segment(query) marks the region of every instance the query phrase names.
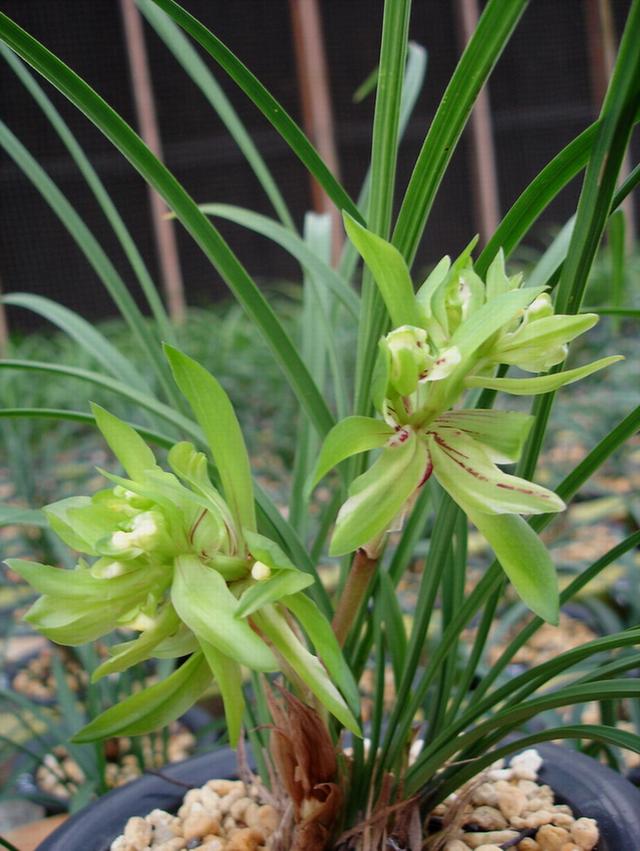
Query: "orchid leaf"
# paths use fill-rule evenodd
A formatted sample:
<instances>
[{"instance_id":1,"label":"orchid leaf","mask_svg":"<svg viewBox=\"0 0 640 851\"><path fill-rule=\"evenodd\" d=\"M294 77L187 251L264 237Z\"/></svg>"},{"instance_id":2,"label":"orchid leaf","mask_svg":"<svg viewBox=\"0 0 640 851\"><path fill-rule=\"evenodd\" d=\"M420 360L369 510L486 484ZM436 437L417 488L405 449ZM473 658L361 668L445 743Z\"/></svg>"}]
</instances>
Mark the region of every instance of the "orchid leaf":
<instances>
[{"instance_id":1,"label":"orchid leaf","mask_svg":"<svg viewBox=\"0 0 640 851\"><path fill-rule=\"evenodd\" d=\"M24 506L10 505L0 505L0 528L7 526L18 525L36 526L42 528L48 528L49 524L43 512L39 510L25 508Z\"/></svg>"},{"instance_id":2,"label":"orchid leaf","mask_svg":"<svg viewBox=\"0 0 640 851\"><path fill-rule=\"evenodd\" d=\"M536 514L559 511L564 508L564 502L551 491L526 480L504 473L492 461L479 444L463 433L455 434L455 439L451 440L446 429L442 432L435 428L427 437L428 445L435 476L452 498L466 510L466 506L487 514L521 513Z\"/></svg>"},{"instance_id":3,"label":"orchid leaf","mask_svg":"<svg viewBox=\"0 0 640 851\"><path fill-rule=\"evenodd\" d=\"M89 742L119 736L139 735L152 732L168 724L186 712L208 687L211 681L211 672L206 660L201 653L197 653L165 679L129 697L104 712L75 734L71 741L78 743Z\"/></svg>"},{"instance_id":4,"label":"orchid leaf","mask_svg":"<svg viewBox=\"0 0 640 851\"><path fill-rule=\"evenodd\" d=\"M388 242L365 228L345 212L343 214L345 228L350 239L361 255L370 270L384 300L393 326L411 325L418 326L422 324L409 271L406 262L398 250Z\"/></svg>"},{"instance_id":5,"label":"orchid leaf","mask_svg":"<svg viewBox=\"0 0 640 851\"><path fill-rule=\"evenodd\" d=\"M356 454L383 446L394 434L395 430L382 421L368 417L358 416L352 416L339 421L328 434L324 442L311 480L314 486L334 467L344 460Z\"/></svg>"},{"instance_id":6,"label":"orchid leaf","mask_svg":"<svg viewBox=\"0 0 640 851\"><path fill-rule=\"evenodd\" d=\"M495 463L510 463L518 461L533 422L533 417L519 412L477 409L469 409L443 413L437 420L437 428L442 434L451 433L455 440L455 433L460 431L481 444L488 457Z\"/></svg>"},{"instance_id":7,"label":"orchid leaf","mask_svg":"<svg viewBox=\"0 0 640 851\"><path fill-rule=\"evenodd\" d=\"M217 647L202 640L200 644L208 665L219 688L223 700L226 724L231 747L236 747L239 739L245 706L244 696L242 689L242 672L239 664L219 651Z\"/></svg>"},{"instance_id":8,"label":"orchid leaf","mask_svg":"<svg viewBox=\"0 0 640 851\"><path fill-rule=\"evenodd\" d=\"M370 469L353 482L349 491L349 497L340 510L330 549L331 556L343 555L365 545L387 530L424 477L427 466L427 452L423 442L412 432L406 441L398 446L385 449Z\"/></svg>"},{"instance_id":9,"label":"orchid leaf","mask_svg":"<svg viewBox=\"0 0 640 851\"><path fill-rule=\"evenodd\" d=\"M321 662L302 645L289 626L283 614L273 606L266 606L254 615L255 623L301 680L311 691L325 708L332 714L348 729L356 735L361 735L358 724L339 691L332 682Z\"/></svg>"},{"instance_id":10,"label":"orchid leaf","mask_svg":"<svg viewBox=\"0 0 640 851\"><path fill-rule=\"evenodd\" d=\"M624 359L622 356L610 356L580 367L534 378L501 378L477 376L468 376L464 381L465 386L471 388L487 388L515 395L532 395L552 392L565 385L575 382L617 362Z\"/></svg>"},{"instance_id":11,"label":"orchid leaf","mask_svg":"<svg viewBox=\"0 0 640 851\"><path fill-rule=\"evenodd\" d=\"M253 488L247 451L237 418L227 395L219 383L203 366L173 347L165 345L165 351L178 386L187 399L200 426L204 433L220 475L224 494L238 528L256 529Z\"/></svg>"},{"instance_id":12,"label":"orchid leaf","mask_svg":"<svg viewBox=\"0 0 640 851\"><path fill-rule=\"evenodd\" d=\"M98 405L92 403L91 410L95 418L96 424L114 454L118 459L131 479L136 480L140 478L145 470L153 469L157 466L155 457L152 451L145 442L132 427Z\"/></svg>"},{"instance_id":13,"label":"orchid leaf","mask_svg":"<svg viewBox=\"0 0 640 851\"><path fill-rule=\"evenodd\" d=\"M464 507L467 515L492 547L497 558L523 602L536 614L549 623L557 625L559 618L559 596L556 572L551 558L543 543L531 527L519 515L509 514L495 516Z\"/></svg>"},{"instance_id":14,"label":"orchid leaf","mask_svg":"<svg viewBox=\"0 0 640 851\"><path fill-rule=\"evenodd\" d=\"M359 714L360 701L358 688L352 672L345 659L342 650L330 624L316 605L306 594L297 593L282 599L282 604L294 614L312 643L316 653L322 661L330 676L344 696L351 710L355 715Z\"/></svg>"},{"instance_id":15,"label":"orchid leaf","mask_svg":"<svg viewBox=\"0 0 640 851\"><path fill-rule=\"evenodd\" d=\"M229 589L223 577L216 571L203 565L199 558L183 554L175 560L175 572L171 592L172 602L180 618L196 635L198 639L214 645L218 650L253 670L262 671L271 671L279 669L275 658L267 646L251 628L247 622L235 618L237 600Z\"/></svg>"},{"instance_id":16,"label":"orchid leaf","mask_svg":"<svg viewBox=\"0 0 640 851\"><path fill-rule=\"evenodd\" d=\"M388 644L394 678L397 688L401 684L404 661L407 657L407 641L401 605L389 574L386 570L379 570L380 589L379 606L380 617L384 621L386 639Z\"/></svg>"}]
</instances>

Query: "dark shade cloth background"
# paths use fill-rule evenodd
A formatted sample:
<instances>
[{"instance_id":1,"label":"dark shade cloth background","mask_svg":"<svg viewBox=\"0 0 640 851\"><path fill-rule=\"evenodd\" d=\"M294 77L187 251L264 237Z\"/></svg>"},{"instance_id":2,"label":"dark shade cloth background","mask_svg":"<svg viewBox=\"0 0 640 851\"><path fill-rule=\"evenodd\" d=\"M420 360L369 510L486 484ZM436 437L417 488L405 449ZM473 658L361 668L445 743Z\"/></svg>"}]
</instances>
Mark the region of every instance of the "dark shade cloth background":
<instances>
[{"instance_id":1,"label":"dark shade cloth background","mask_svg":"<svg viewBox=\"0 0 640 851\"><path fill-rule=\"evenodd\" d=\"M591 87L587 46L585 0L537 0L530 5L494 73L490 86L501 208L503 213L545 163L595 118L597 110ZM144 26L166 163L198 201L227 202L272 215L271 207L245 161L212 109L151 29ZM25 291L48 295L93 320L114 315L115 308L90 267L54 214L5 154L0 163L0 276L4 292ZM118 0L2 0L1 9L43 42L88 81L128 121L136 125ZM353 197L357 194L369 156L373 99L354 105L351 95L377 63L383 0L320 0L329 68L342 180ZM184 0L184 5L216 33L245 62L297 120L300 116L288 1L277 0ZM108 225L54 131L12 72L5 68L1 74L0 110L5 121L63 190L139 298L133 276ZM453 3L442 0L415 0L411 22L410 36L429 51L426 83L401 148L397 197L406 185L423 137L455 64L458 52ZM44 84L104 181L154 275L157 271L146 188L140 178L101 134L60 95ZM417 273L444 254L458 252L478 229L474 220L466 135L456 152L434 208L416 262ZM207 57L208 63L235 106L277 180L298 224L311 203L307 174L258 111ZM258 282L300 279L295 262L278 247L237 226L221 225L221 229ZM178 229L178 242L188 304L203 304L225 296L225 286L187 234ZM534 233L540 248L553 228L572 214L580 187L576 180L549 209ZM27 329L40 321L24 310L10 310L10 327ZM629 4L626 0L612 0L619 35Z\"/></svg>"}]
</instances>

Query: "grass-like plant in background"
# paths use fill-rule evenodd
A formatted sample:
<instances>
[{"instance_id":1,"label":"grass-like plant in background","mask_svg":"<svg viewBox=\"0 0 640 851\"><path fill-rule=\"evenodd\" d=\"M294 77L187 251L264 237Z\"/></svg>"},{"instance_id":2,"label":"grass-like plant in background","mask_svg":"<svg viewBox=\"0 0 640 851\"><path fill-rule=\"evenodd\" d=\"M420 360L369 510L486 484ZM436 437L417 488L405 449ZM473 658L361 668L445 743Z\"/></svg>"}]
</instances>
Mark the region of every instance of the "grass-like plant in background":
<instances>
[{"instance_id":1,"label":"grass-like plant in background","mask_svg":"<svg viewBox=\"0 0 640 851\"><path fill-rule=\"evenodd\" d=\"M638 544L640 533L630 534L558 592L553 564L538 535L639 425L638 407L597 443L553 492L532 483L556 389L615 361L614 357L565 371L566 344L596 321L581 310L588 276L607 224L640 177L637 167L617 189L620 166L640 108L640 1L633 1L611 83L598 120L559 153L524 191L474 262L469 249L451 265L444 259L415 292L409 272L443 176L477 97L526 7L526 0L490 0L455 70L418 156L395 221L392 215L399 141L424 72L421 49L407 45L410 0L387 0L384 11L370 170L358 203L351 199L289 116L251 73L210 31L173 0L137 0L141 10L224 120L271 201L278 221L227 205L199 205L115 112L69 68L6 16L0 16L4 56L42 107L78 164L124 248L149 304L154 322L147 323L100 244L45 172L8 128L0 124L0 142L63 222L114 299L142 356L145 374L94 327L64 308L26 294L9 296L9 302L47 315L98 361L97 369L9 358L0 367L77 378L126 400L134 426L104 411L4 408L2 417L95 421L129 477L96 495L57 502L46 509L50 525L72 548L96 560L79 562L72 573L23 561L11 563L42 595L27 618L53 640L76 644L125 625L139 636L119 646L97 677L161 652L190 658L164 682L108 710L77 734L79 741L152 728L185 710L215 676L222 691L231 741L248 725L259 764L270 754L295 805L294 848L338 848L340 832L356 828L376 810L382 788L409 807L434 805L501 755L547 739L571 738L640 750L640 737L608 725L574 724L528 733L527 721L556 706L639 697L640 686L624 674L639 665L638 628L604 636L504 682L500 676L521 644L605 567ZM91 165L39 84L14 52L86 114L157 191L216 268L275 358L299 406L288 520L252 478L240 428L225 392L204 368L171 345L176 338L136 247ZM300 236L278 188L210 72L181 31L192 37L259 108L345 216L350 240L336 269L329 265L329 229L323 217L308 216ZM256 230L291 251L305 271L300 341L296 341L210 220L219 216ZM583 186L574 221L537 264L528 281L506 273L504 264L557 194L584 169ZM507 585L505 573L534 615L492 668L477 681L486 641ZM408 635L395 589L428 528L428 554ZM467 594L467 517L487 539L498 558ZM367 748L360 736L357 683L371 658L376 682ZM346 319L358 325L354 376L350 374L335 332ZM491 410L497 392L534 395L531 415ZM331 552L341 558L338 588L326 589L317 570L333 527ZM332 499L311 503L311 484L339 463ZM398 700L389 714L382 699L386 667L393 671ZM309 769L308 750L321 755L302 792L292 764ZM417 721L421 721L422 753L411 766L407 760ZM158 465L147 441L167 450L171 474ZM274 695L263 674L279 670L286 689ZM464 647L460 634L473 621L478 625L472 647ZM253 670L251 700L246 704L242 668ZM295 693L314 703L315 715L302 714ZM404 823L406 810L387 822L390 835ZM506 375L513 365L540 376L523 378ZM350 756L344 756L341 729L351 729ZM355 285L358 252L365 259L360 288ZM517 463L515 476L501 472L495 463ZM402 526L397 542L389 547L387 531ZM432 639L436 607L440 614L437 640ZM212 464L184 437L211 453ZM269 738L262 726L271 720L277 725ZM379 449L378 460L367 464L367 452ZM301 732L311 722L311 741ZM562 686L548 687L562 673Z\"/></svg>"}]
</instances>

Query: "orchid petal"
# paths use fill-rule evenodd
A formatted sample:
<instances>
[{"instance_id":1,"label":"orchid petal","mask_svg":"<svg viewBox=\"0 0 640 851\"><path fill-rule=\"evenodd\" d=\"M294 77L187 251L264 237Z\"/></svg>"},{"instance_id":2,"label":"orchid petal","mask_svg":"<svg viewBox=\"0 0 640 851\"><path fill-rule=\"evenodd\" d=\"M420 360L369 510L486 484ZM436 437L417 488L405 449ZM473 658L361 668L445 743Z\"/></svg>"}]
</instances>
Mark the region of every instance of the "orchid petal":
<instances>
[{"instance_id":1,"label":"orchid petal","mask_svg":"<svg viewBox=\"0 0 640 851\"><path fill-rule=\"evenodd\" d=\"M343 211L344 226L349 237L370 270L384 300L393 326L410 325L420 326L420 316L410 275L405 259L395 246L368 230L358 223L347 212Z\"/></svg>"},{"instance_id":2,"label":"orchid petal","mask_svg":"<svg viewBox=\"0 0 640 851\"><path fill-rule=\"evenodd\" d=\"M423 479L428 461L426 447L413 431L405 430L398 434L408 435L403 443L385 449L370 469L353 482L349 491L349 497L340 509L330 549L331 555L342 555L357 549L385 532Z\"/></svg>"},{"instance_id":3,"label":"orchid petal","mask_svg":"<svg viewBox=\"0 0 640 851\"><path fill-rule=\"evenodd\" d=\"M518 315L519 311L523 310L545 289L543 287L514 290L503 294L486 303L473 314L468 320L461 324L451 338L451 344L459 347L463 359L470 356L494 334Z\"/></svg>"},{"instance_id":4,"label":"orchid petal","mask_svg":"<svg viewBox=\"0 0 640 851\"><path fill-rule=\"evenodd\" d=\"M535 613L551 624L557 625L559 618L559 598L557 577L554 565L549 554L541 540L531 527L519 515L506 515L496 516L465 508L466 512L471 520L492 547L497 558L524 603Z\"/></svg>"},{"instance_id":5,"label":"orchid petal","mask_svg":"<svg viewBox=\"0 0 640 851\"><path fill-rule=\"evenodd\" d=\"M468 376L464 381L465 386L472 388L487 388L515 395L535 395L554 391L563 386L577 381L616 362L625 359L621 356L610 356L580 367L534 378L500 378L476 376Z\"/></svg>"},{"instance_id":6,"label":"orchid petal","mask_svg":"<svg viewBox=\"0 0 640 851\"><path fill-rule=\"evenodd\" d=\"M470 410L450 411L440 416L435 422L434 427L444 435L445 431L449 436L447 443L455 440L455 432L462 432L481 445L489 458L496 463L511 463L518 460L534 420L532 416L517 412L510 412L486 409L468 409Z\"/></svg>"},{"instance_id":7,"label":"orchid petal","mask_svg":"<svg viewBox=\"0 0 640 851\"><path fill-rule=\"evenodd\" d=\"M462 507L467 506L486 514L534 514L561 511L565 505L558 496L547 489L523 479L505 473L495 466L481 445L462 432L451 436L448 429L439 430L435 429L426 435L434 473L440 483Z\"/></svg>"},{"instance_id":8,"label":"orchid petal","mask_svg":"<svg viewBox=\"0 0 640 851\"><path fill-rule=\"evenodd\" d=\"M214 645L223 653L254 670L261 671L271 671L279 669L275 658L267 646L251 628L247 622L235 618L237 600L229 589L223 577L216 571L203 565L197 557L184 555L175 559L175 573L171 591L172 602L180 618L196 635L198 639Z\"/></svg>"},{"instance_id":9,"label":"orchid petal","mask_svg":"<svg viewBox=\"0 0 640 851\"><path fill-rule=\"evenodd\" d=\"M342 461L356 454L383 446L395 432L394 428L377 419L360 416L352 416L339 421L331 430L325 439L314 471L311 480L314 486L334 467Z\"/></svg>"},{"instance_id":10,"label":"orchid petal","mask_svg":"<svg viewBox=\"0 0 640 851\"><path fill-rule=\"evenodd\" d=\"M121 672L153 656L153 650L160 642L177 631L180 621L173 607L169 603L161 611L150 628L144 630L136 640L126 643L113 652L115 648L111 648L112 656L97 667L92 674L91 681L95 682L107 674Z\"/></svg>"},{"instance_id":11,"label":"orchid petal","mask_svg":"<svg viewBox=\"0 0 640 851\"><path fill-rule=\"evenodd\" d=\"M99 739L103 741L114 736L143 734L155 731L181 716L202 694L211 683L211 671L202 653L196 653L168 677L127 698L99 715L74 735L70 741L80 743L93 741Z\"/></svg>"},{"instance_id":12,"label":"orchid petal","mask_svg":"<svg viewBox=\"0 0 640 851\"><path fill-rule=\"evenodd\" d=\"M145 470L156 468L156 460L152 451L134 428L96 404L92 404L91 409L99 429L114 454L118 459L129 476L133 479L139 478Z\"/></svg>"}]
</instances>

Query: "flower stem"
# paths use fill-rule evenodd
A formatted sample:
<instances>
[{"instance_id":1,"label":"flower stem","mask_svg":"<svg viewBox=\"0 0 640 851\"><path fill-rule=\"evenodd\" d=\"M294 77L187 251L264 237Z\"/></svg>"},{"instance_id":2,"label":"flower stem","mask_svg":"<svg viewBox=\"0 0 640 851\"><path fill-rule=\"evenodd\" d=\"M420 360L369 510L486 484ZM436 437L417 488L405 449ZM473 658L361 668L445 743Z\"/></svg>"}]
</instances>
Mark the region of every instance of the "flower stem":
<instances>
[{"instance_id":1,"label":"flower stem","mask_svg":"<svg viewBox=\"0 0 640 851\"><path fill-rule=\"evenodd\" d=\"M341 596L332 622L332 626L339 643L343 646L351 628L357 620L360 609L366 596L367 590L375 572L378 560L367 555L365 549L361 548L356 551L351 568L343 592Z\"/></svg>"}]
</instances>

